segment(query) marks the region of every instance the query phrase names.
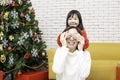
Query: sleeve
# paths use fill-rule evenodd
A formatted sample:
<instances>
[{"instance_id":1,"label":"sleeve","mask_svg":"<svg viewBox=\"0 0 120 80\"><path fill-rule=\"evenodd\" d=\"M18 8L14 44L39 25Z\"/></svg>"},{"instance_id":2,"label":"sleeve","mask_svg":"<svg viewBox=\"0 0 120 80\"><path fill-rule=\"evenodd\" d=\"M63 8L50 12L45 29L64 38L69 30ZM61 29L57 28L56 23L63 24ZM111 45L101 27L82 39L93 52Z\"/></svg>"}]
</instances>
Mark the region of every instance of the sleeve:
<instances>
[{"instance_id":1,"label":"sleeve","mask_svg":"<svg viewBox=\"0 0 120 80\"><path fill-rule=\"evenodd\" d=\"M82 30L80 31L82 35L85 39L85 43L83 47L83 50L88 48L89 46L89 41L87 37L86 31L84 30Z\"/></svg>"},{"instance_id":2,"label":"sleeve","mask_svg":"<svg viewBox=\"0 0 120 80\"><path fill-rule=\"evenodd\" d=\"M62 45L60 41L60 38L61 34L59 34L57 38L57 43L61 48Z\"/></svg>"},{"instance_id":3,"label":"sleeve","mask_svg":"<svg viewBox=\"0 0 120 80\"><path fill-rule=\"evenodd\" d=\"M55 72L57 74L61 74L62 73L64 69L64 65L66 58L66 57L68 53L69 49L65 47L59 47L56 51L53 62L52 68L53 72Z\"/></svg>"},{"instance_id":4,"label":"sleeve","mask_svg":"<svg viewBox=\"0 0 120 80\"><path fill-rule=\"evenodd\" d=\"M91 57L89 52L88 51L84 51L83 56L83 63L81 64L82 66L80 68L80 74L81 78L87 78L89 76L91 68Z\"/></svg>"}]
</instances>

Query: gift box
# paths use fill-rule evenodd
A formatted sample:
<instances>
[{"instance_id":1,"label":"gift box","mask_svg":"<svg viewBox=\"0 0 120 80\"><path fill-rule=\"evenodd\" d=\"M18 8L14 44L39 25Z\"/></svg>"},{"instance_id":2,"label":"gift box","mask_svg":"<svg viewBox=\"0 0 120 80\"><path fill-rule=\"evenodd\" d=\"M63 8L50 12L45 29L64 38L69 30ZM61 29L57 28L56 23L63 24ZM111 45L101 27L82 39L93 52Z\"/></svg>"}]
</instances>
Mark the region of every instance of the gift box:
<instances>
[{"instance_id":1,"label":"gift box","mask_svg":"<svg viewBox=\"0 0 120 80\"><path fill-rule=\"evenodd\" d=\"M27 72L20 75L16 77L16 80L48 80L48 71L38 71L36 72Z\"/></svg>"},{"instance_id":2,"label":"gift box","mask_svg":"<svg viewBox=\"0 0 120 80\"><path fill-rule=\"evenodd\" d=\"M3 71L0 71L0 80L3 80Z\"/></svg>"},{"instance_id":3,"label":"gift box","mask_svg":"<svg viewBox=\"0 0 120 80\"><path fill-rule=\"evenodd\" d=\"M120 80L120 63L119 63L116 68L116 80Z\"/></svg>"}]
</instances>

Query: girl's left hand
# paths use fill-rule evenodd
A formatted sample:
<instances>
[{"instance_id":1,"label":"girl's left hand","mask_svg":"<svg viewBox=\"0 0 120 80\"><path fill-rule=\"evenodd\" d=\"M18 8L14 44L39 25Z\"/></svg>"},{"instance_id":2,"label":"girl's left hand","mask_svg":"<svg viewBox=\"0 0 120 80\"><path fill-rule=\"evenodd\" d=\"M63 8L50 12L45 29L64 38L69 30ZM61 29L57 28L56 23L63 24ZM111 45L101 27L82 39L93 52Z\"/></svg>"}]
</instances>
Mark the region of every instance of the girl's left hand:
<instances>
[{"instance_id":1,"label":"girl's left hand","mask_svg":"<svg viewBox=\"0 0 120 80\"><path fill-rule=\"evenodd\" d=\"M84 37L79 34L75 35L77 36L77 39L79 43L78 44L78 48L79 50L83 49L83 47L85 43Z\"/></svg>"}]
</instances>

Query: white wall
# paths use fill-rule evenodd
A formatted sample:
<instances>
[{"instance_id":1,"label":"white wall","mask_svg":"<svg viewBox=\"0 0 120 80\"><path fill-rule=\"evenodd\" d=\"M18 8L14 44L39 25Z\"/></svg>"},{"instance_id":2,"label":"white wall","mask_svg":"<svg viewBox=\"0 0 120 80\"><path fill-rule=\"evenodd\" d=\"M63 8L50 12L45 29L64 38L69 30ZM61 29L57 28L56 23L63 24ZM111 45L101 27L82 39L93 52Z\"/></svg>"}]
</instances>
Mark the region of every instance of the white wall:
<instances>
[{"instance_id":1,"label":"white wall","mask_svg":"<svg viewBox=\"0 0 120 80\"><path fill-rule=\"evenodd\" d=\"M46 42L47 46L47 49L52 48L58 47L56 41L58 34L62 32L62 31L65 27L66 19L67 14L70 10L75 9L79 10L82 16L83 22L84 27L87 32L88 36L90 42L120 42L120 0L31 0L34 8L35 8L36 12L36 18L39 22L39 26L43 33L43 38Z\"/></svg>"}]
</instances>

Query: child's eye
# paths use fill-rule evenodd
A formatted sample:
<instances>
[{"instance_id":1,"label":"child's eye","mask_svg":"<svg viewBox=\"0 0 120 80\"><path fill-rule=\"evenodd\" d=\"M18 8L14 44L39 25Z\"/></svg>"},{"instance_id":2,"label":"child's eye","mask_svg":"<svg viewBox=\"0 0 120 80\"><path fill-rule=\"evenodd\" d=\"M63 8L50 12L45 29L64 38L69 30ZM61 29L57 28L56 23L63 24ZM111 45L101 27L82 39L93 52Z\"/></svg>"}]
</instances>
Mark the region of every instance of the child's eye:
<instances>
[{"instance_id":1,"label":"child's eye","mask_svg":"<svg viewBox=\"0 0 120 80\"><path fill-rule=\"evenodd\" d=\"M74 20L77 20L79 18L74 18Z\"/></svg>"},{"instance_id":2,"label":"child's eye","mask_svg":"<svg viewBox=\"0 0 120 80\"><path fill-rule=\"evenodd\" d=\"M66 39L70 39L71 36L67 36Z\"/></svg>"},{"instance_id":3,"label":"child's eye","mask_svg":"<svg viewBox=\"0 0 120 80\"><path fill-rule=\"evenodd\" d=\"M76 18L73 20L78 20Z\"/></svg>"},{"instance_id":4,"label":"child's eye","mask_svg":"<svg viewBox=\"0 0 120 80\"><path fill-rule=\"evenodd\" d=\"M71 20L73 18L68 18L68 20Z\"/></svg>"}]
</instances>

